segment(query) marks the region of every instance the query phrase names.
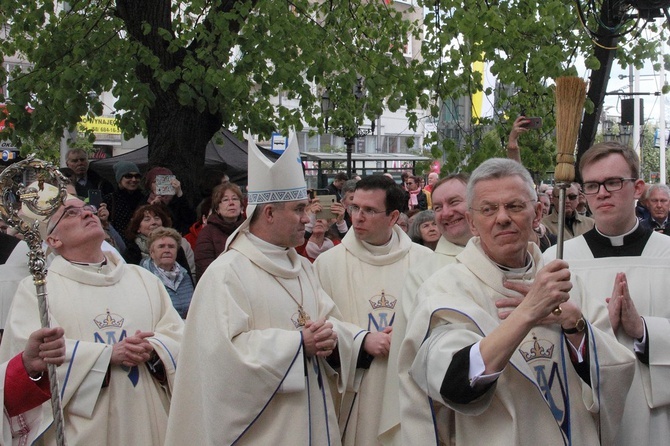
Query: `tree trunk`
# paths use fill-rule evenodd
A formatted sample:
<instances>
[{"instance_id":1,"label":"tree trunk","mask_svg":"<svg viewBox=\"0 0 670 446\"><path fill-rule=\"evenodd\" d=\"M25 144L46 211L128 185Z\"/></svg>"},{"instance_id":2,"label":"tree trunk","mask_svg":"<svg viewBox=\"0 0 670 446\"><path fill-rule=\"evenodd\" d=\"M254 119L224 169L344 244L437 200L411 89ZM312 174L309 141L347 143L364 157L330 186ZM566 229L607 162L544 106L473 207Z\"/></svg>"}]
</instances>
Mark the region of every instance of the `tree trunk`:
<instances>
[{"instance_id":1,"label":"tree trunk","mask_svg":"<svg viewBox=\"0 0 670 446\"><path fill-rule=\"evenodd\" d=\"M200 199L199 180L203 176L206 149L207 145L215 133L221 129L221 119L216 116L198 111L188 107L181 106L176 99L172 100L169 96L164 98L152 108L147 122L149 151L148 158L149 167L160 166L170 168L182 185L182 189L190 204L195 207Z\"/></svg>"},{"instance_id":2,"label":"tree trunk","mask_svg":"<svg viewBox=\"0 0 670 446\"><path fill-rule=\"evenodd\" d=\"M221 127L223 120L221 114L212 114L206 111L200 113L193 104L185 106L180 104L177 93L181 80L177 80L166 88L159 81L153 68L140 64L136 68L137 78L149 87L156 99L148 112L147 123L150 167L159 166L170 168L180 181L185 194L192 206L196 205L196 199L199 195L197 178L201 178L204 167L206 146L212 137ZM159 30L172 30L171 0L116 0L116 15L125 22L129 35L148 49L159 59L161 69L168 71L181 66L186 55L184 47L174 52L168 49L168 43L160 34ZM152 25L147 33L143 28L144 24Z\"/></svg>"}]
</instances>

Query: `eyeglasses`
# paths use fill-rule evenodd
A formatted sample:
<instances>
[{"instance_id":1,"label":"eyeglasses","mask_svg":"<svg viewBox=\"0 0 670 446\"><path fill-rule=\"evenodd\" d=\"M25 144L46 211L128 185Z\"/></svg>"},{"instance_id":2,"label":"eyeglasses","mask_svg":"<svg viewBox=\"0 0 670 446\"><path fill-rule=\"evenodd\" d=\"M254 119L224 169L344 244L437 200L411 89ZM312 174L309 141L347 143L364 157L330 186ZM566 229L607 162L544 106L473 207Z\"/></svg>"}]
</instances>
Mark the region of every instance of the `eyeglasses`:
<instances>
[{"instance_id":1,"label":"eyeglasses","mask_svg":"<svg viewBox=\"0 0 670 446\"><path fill-rule=\"evenodd\" d=\"M84 212L89 212L94 215L97 215L97 210L95 206L91 205L85 205L81 207L66 207L64 211L53 226L47 231L47 235L50 235L55 229L60 222L65 218L73 218L78 217Z\"/></svg>"},{"instance_id":2,"label":"eyeglasses","mask_svg":"<svg viewBox=\"0 0 670 446\"><path fill-rule=\"evenodd\" d=\"M603 186L607 192L614 192L622 189L625 181L634 181L638 178L610 178L602 182L586 182L582 183L583 191L584 195L593 195L598 193L600 189L600 186Z\"/></svg>"},{"instance_id":3,"label":"eyeglasses","mask_svg":"<svg viewBox=\"0 0 670 446\"><path fill-rule=\"evenodd\" d=\"M500 206L501 206L508 212L512 214L520 213L526 209L526 204L531 202L535 202L535 200L530 200L526 201L516 201L509 203L495 203L487 204L483 205L478 208L473 208L471 207L468 209L478 212L487 217L493 216L498 213Z\"/></svg>"},{"instance_id":4,"label":"eyeglasses","mask_svg":"<svg viewBox=\"0 0 670 446\"><path fill-rule=\"evenodd\" d=\"M232 201L236 202L240 202L241 200L238 196L234 196L230 198L226 197L221 199L221 203L227 203Z\"/></svg>"},{"instance_id":5,"label":"eyeglasses","mask_svg":"<svg viewBox=\"0 0 670 446\"><path fill-rule=\"evenodd\" d=\"M137 173L127 173L129 174L124 174L122 178L127 179L141 179L141 174Z\"/></svg>"},{"instance_id":6,"label":"eyeglasses","mask_svg":"<svg viewBox=\"0 0 670 446\"><path fill-rule=\"evenodd\" d=\"M371 209L367 208L363 209L356 205L351 205L347 207L347 209L350 215L352 215L360 212L364 217L369 218L375 217L377 215L382 214L386 214L386 211L378 211Z\"/></svg>"}]
</instances>

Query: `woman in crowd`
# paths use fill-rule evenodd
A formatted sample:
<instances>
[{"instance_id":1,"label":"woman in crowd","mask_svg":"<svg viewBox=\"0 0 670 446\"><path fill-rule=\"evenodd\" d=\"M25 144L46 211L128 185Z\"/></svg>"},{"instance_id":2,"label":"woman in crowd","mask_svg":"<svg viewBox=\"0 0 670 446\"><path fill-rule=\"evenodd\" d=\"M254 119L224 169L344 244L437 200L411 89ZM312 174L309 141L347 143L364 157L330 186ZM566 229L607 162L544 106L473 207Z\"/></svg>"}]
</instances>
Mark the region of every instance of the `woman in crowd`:
<instances>
[{"instance_id":1,"label":"woman in crowd","mask_svg":"<svg viewBox=\"0 0 670 446\"><path fill-rule=\"evenodd\" d=\"M158 227L151 232L147 240L147 244L149 248L149 257L145 258L140 262L140 266L150 271L161 280L171 298L173 305L182 318L186 319L187 314L194 290L194 285L190 272L177 262L177 254L180 248L182 239L181 235L173 228Z\"/></svg>"},{"instance_id":2,"label":"woman in crowd","mask_svg":"<svg viewBox=\"0 0 670 446\"><path fill-rule=\"evenodd\" d=\"M137 208L144 201L144 197L140 187L141 174L139 169L134 163L126 161L119 161L114 166L115 177L118 184L118 189L104 197L102 201L106 204L109 212L109 221L121 236L126 244L131 240L126 237L126 230L133 214Z\"/></svg>"},{"instance_id":3,"label":"woman in crowd","mask_svg":"<svg viewBox=\"0 0 670 446\"><path fill-rule=\"evenodd\" d=\"M434 212L430 210L422 211L415 215L410 225L408 233L413 242L426 246L434 251L436 247L441 235L437 227L435 220L435 216Z\"/></svg>"},{"instance_id":4,"label":"woman in crowd","mask_svg":"<svg viewBox=\"0 0 670 446\"><path fill-rule=\"evenodd\" d=\"M160 226L170 227L172 222L162 205L157 204L153 205L144 205L138 208L133 215L126 231L126 238L130 240L126 245L126 251L123 257L127 263L139 265L142 260L150 256L148 238L152 231ZM177 262L190 272L195 271L193 252L189 244L183 239L181 239L177 257Z\"/></svg>"},{"instance_id":5,"label":"woman in crowd","mask_svg":"<svg viewBox=\"0 0 670 446\"><path fill-rule=\"evenodd\" d=\"M190 225L196 220L196 216L183 193L180 181L175 178L171 170L164 167L155 167L146 172L144 183L145 189L149 192L146 202L149 204L160 204L164 206L172 221L172 227L176 229L180 234L184 234L188 233ZM163 193L166 191L157 189L157 175L174 177L170 180L170 186L172 186L170 193Z\"/></svg>"},{"instance_id":6,"label":"woman in crowd","mask_svg":"<svg viewBox=\"0 0 670 446\"><path fill-rule=\"evenodd\" d=\"M301 255L305 257L313 263L316 258L322 253L332 248L338 244L340 244L340 240L338 236L333 237L332 233L335 232L329 226L328 220L323 219L316 219L312 225L311 230L311 234L304 244L296 248L296 251Z\"/></svg>"},{"instance_id":7,"label":"woman in crowd","mask_svg":"<svg viewBox=\"0 0 670 446\"><path fill-rule=\"evenodd\" d=\"M214 190L212 196L212 211L207 220L207 224L198 235L195 252L196 278L199 279L211 263L224 251L227 239L243 222L242 207L243 194L238 186L233 183L218 185Z\"/></svg>"},{"instance_id":8,"label":"woman in crowd","mask_svg":"<svg viewBox=\"0 0 670 446\"><path fill-rule=\"evenodd\" d=\"M305 242L300 246L296 247L296 251L301 255L313 262L322 253L341 243L341 239L346 235L347 230L347 226L344 218L345 210L342 203L333 203L329 205L331 213L337 217L327 220L323 218L318 218L319 214L323 209L318 197L313 199L307 212L311 221L305 225Z\"/></svg>"}]
</instances>

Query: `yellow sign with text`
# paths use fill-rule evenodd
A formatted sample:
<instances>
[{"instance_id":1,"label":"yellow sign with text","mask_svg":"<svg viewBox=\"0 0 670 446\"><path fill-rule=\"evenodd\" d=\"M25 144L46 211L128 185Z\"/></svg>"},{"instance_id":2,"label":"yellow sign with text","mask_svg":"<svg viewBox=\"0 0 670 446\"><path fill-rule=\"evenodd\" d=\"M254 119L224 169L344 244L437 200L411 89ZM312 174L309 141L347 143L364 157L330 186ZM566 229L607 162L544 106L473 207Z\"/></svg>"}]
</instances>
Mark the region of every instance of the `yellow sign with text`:
<instances>
[{"instance_id":1,"label":"yellow sign with text","mask_svg":"<svg viewBox=\"0 0 670 446\"><path fill-rule=\"evenodd\" d=\"M100 117L90 118L84 116L78 126L83 131L89 130L97 134L109 134L120 135L121 131L117 124L115 118Z\"/></svg>"}]
</instances>

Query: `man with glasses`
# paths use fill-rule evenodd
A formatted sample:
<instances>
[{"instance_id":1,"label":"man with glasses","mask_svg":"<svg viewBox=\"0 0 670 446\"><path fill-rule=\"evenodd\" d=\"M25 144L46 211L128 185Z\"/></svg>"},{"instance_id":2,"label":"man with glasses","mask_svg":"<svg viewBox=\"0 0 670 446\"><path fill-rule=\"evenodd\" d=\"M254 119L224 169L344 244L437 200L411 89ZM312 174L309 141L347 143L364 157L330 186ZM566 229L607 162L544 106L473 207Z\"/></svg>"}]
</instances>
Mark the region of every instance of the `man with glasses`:
<instances>
[{"instance_id":1,"label":"man with glasses","mask_svg":"<svg viewBox=\"0 0 670 446\"><path fill-rule=\"evenodd\" d=\"M319 256L314 263L322 286L335 302L342 313L344 320L359 326L364 337L363 348L368 363L358 370L359 384L355 390L346 392L341 399L338 413L343 445L379 445L378 435L398 425L398 416L386 416L386 411L398 407L397 364L388 362L394 320L399 308L403 286L408 270L423 257L433 255L430 249L414 243L396 223L404 203L404 192L392 179L382 175L372 175L358 181L349 213L352 219L352 227L339 245Z\"/></svg>"},{"instance_id":2,"label":"man with glasses","mask_svg":"<svg viewBox=\"0 0 670 446\"><path fill-rule=\"evenodd\" d=\"M52 324L65 330L66 362L57 370L61 386L66 438L69 444L127 444L164 445L172 386L183 328L183 323L160 280L143 268L125 263L118 254L102 251L101 247L105 234L94 207L72 197L50 218L41 234L47 244L57 255L49 267L48 282L49 308ZM32 277L22 281L15 296L0 350L0 363L8 360L24 347L31 332L40 327L38 303ZM30 435L40 436L46 445L56 444L55 429L51 424L51 409L46 401L31 419Z\"/></svg>"},{"instance_id":3,"label":"man with glasses","mask_svg":"<svg viewBox=\"0 0 670 446\"><path fill-rule=\"evenodd\" d=\"M580 315L584 296L580 281L572 281L567 263L559 260L544 265L539 247L529 241L535 224L541 219L541 205L537 202L532 178L520 163L508 159L489 159L472 172L467 188L467 220L474 236L457 257L458 263L446 266L434 274L418 291L420 298L410 318L407 334L400 350L399 368L409 370L409 374L401 379L401 426L404 445L436 444L437 438L446 444L464 445L541 444L610 444L621 413L617 411L633 376L632 354L618 344L612 335L589 326Z\"/></svg>"},{"instance_id":4,"label":"man with glasses","mask_svg":"<svg viewBox=\"0 0 670 446\"><path fill-rule=\"evenodd\" d=\"M595 145L585 152L580 161L579 167L583 181L583 189L595 220L595 229L565 243L564 258L569 264L573 275L584 279L589 297L583 308L585 317L593 324L605 330L612 330L620 342L637 356L635 377L627 397L620 432L613 445L653 445L666 444L670 434L670 301L667 294L670 287L670 239L639 222L635 212L635 200L642 196L645 184L639 177L639 158L632 149L615 142L606 142ZM545 259L555 258L555 252L553 248L545 252Z\"/></svg>"},{"instance_id":5,"label":"man with glasses","mask_svg":"<svg viewBox=\"0 0 670 446\"><path fill-rule=\"evenodd\" d=\"M564 241L580 235L592 229L594 225L594 219L581 215L577 211L577 207L579 203L579 184L573 183L566 190L564 237ZM541 222L551 234L558 236L558 226L559 222L558 218L559 200L559 188L554 187L552 191L552 195L553 211L541 220Z\"/></svg>"}]
</instances>

